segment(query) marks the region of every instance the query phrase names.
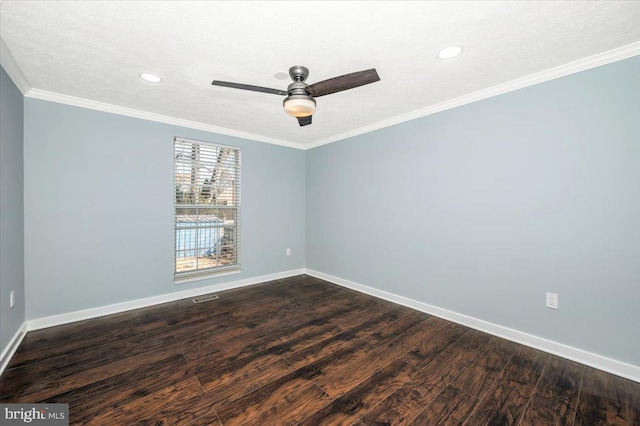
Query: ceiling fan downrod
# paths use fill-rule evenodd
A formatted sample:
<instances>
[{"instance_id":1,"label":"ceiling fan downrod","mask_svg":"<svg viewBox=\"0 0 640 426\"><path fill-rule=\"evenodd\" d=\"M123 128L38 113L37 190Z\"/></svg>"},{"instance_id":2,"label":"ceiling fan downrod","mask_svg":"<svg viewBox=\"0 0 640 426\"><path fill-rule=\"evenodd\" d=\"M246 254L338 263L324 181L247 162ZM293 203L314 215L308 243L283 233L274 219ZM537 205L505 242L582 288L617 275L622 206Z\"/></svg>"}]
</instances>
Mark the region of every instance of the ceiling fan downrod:
<instances>
[{"instance_id":1,"label":"ceiling fan downrod","mask_svg":"<svg viewBox=\"0 0 640 426\"><path fill-rule=\"evenodd\" d=\"M303 82L307 79L309 75L309 71L306 67L297 65L299 66L294 66L289 69L289 74L291 78L294 82Z\"/></svg>"}]
</instances>

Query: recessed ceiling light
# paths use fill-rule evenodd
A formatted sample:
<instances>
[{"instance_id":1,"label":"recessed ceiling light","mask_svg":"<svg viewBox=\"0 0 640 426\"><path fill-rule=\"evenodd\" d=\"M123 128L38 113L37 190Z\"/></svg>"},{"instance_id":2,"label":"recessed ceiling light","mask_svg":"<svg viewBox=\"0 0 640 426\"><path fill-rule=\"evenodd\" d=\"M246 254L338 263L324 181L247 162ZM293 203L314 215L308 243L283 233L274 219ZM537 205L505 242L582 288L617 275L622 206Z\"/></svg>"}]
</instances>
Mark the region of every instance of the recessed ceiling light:
<instances>
[{"instance_id":1,"label":"recessed ceiling light","mask_svg":"<svg viewBox=\"0 0 640 426\"><path fill-rule=\"evenodd\" d=\"M163 81L164 80L160 77L154 74L150 73L140 73L139 75L143 80L155 83L159 83Z\"/></svg>"},{"instance_id":2,"label":"recessed ceiling light","mask_svg":"<svg viewBox=\"0 0 640 426\"><path fill-rule=\"evenodd\" d=\"M463 47L458 45L452 45L443 48L438 52L437 57L440 59L450 59L454 58L458 56L462 53L463 49Z\"/></svg>"}]
</instances>

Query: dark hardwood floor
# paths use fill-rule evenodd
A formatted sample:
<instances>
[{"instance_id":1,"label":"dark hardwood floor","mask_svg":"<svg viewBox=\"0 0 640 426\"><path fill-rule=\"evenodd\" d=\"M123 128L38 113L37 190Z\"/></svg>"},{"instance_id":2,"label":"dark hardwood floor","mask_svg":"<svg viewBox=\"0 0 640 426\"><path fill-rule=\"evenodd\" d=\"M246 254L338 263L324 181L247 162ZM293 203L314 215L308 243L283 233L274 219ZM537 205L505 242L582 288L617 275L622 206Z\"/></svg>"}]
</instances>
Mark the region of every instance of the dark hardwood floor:
<instances>
[{"instance_id":1,"label":"dark hardwood floor","mask_svg":"<svg viewBox=\"0 0 640 426\"><path fill-rule=\"evenodd\" d=\"M640 384L431 316L386 302L307 276L300 276L219 293L220 300L198 304L185 300L28 333L0 380L0 402L56 402L69 404L71 424L121 425L132 424L254 425L401 425L640 425Z\"/></svg>"}]
</instances>

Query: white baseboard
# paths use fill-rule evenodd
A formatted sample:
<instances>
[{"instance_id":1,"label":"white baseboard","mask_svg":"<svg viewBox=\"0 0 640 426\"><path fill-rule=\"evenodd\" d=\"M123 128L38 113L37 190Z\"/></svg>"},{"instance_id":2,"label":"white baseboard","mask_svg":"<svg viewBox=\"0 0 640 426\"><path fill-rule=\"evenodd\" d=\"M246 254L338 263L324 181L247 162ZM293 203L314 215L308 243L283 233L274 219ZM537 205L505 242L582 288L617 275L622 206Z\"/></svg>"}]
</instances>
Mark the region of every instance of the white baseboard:
<instances>
[{"instance_id":1,"label":"white baseboard","mask_svg":"<svg viewBox=\"0 0 640 426\"><path fill-rule=\"evenodd\" d=\"M583 364L635 381L640 383L640 367L606 357L516 330L408 298L313 270L302 268L209 286L94 308L57 315L31 320L24 323L0 356L0 375L4 370L27 332L35 330L155 305L215 292L248 286L303 274L307 274L344 287L439 317L490 334Z\"/></svg>"},{"instance_id":2,"label":"white baseboard","mask_svg":"<svg viewBox=\"0 0 640 426\"><path fill-rule=\"evenodd\" d=\"M305 274L363 293L401 305L420 311L499 337L561 357L638 382L640 382L640 367L606 357L533 335L455 312L367 286L310 269L305 269Z\"/></svg>"},{"instance_id":3,"label":"white baseboard","mask_svg":"<svg viewBox=\"0 0 640 426\"><path fill-rule=\"evenodd\" d=\"M2 374L9 363L11 359L15 353L27 332L27 324L28 323L24 322L12 338L0 356L0 375Z\"/></svg>"},{"instance_id":4,"label":"white baseboard","mask_svg":"<svg viewBox=\"0 0 640 426\"><path fill-rule=\"evenodd\" d=\"M304 269L296 269L277 273L260 276L197 288L119 303L46 317L31 320L27 321L27 330L31 331L55 326L79 321L151 306L210 293L248 286L265 282L289 277L304 274Z\"/></svg>"}]
</instances>

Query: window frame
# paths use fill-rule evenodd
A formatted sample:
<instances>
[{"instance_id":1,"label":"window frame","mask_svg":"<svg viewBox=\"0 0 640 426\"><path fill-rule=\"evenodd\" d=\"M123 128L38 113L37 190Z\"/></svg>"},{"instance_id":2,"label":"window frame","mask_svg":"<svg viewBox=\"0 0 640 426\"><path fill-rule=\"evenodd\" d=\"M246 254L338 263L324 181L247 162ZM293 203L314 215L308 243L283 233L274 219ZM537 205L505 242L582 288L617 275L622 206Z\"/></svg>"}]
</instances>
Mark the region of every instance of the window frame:
<instances>
[{"instance_id":1,"label":"window frame","mask_svg":"<svg viewBox=\"0 0 640 426\"><path fill-rule=\"evenodd\" d=\"M241 248L241 151L239 147L175 136L173 140L173 170L174 242L174 283L179 284L190 281L241 273ZM179 195L179 188L184 187L184 179L179 176L179 169L181 165L184 172L184 164L189 162L179 158L179 148L189 144L193 146L232 150L234 154L234 158L231 163L222 166L223 170L231 170L233 174L232 182L228 189L233 204L201 203L200 198L204 184L196 183L194 193L194 186L189 187L189 194L195 193L199 194L194 203L182 204L178 203ZM201 231L216 229L213 233L217 234L233 229L233 243L227 247L232 247L232 263L228 265L221 265L210 267L198 268L186 271L178 271L179 267L178 258L179 252L195 251L196 265L201 257L200 252L208 248L199 244L198 240ZM217 217L207 222L218 222L210 226L202 226L199 218L201 209L214 210L232 210L233 226L225 226L225 220ZM194 225L183 227L179 226L179 215L179 209L188 210L196 210ZM187 237L180 238L180 248L178 242L179 238L178 233L179 228L190 229L196 234L195 247L183 248ZM200 168L191 164L191 170L198 170L191 175L202 178ZM216 162L208 163L204 160L204 164L215 168ZM220 262L221 257L219 252L216 256L216 262ZM226 246L220 245L220 251ZM222 235L219 242L222 244ZM200 154L200 148L196 151Z\"/></svg>"}]
</instances>

